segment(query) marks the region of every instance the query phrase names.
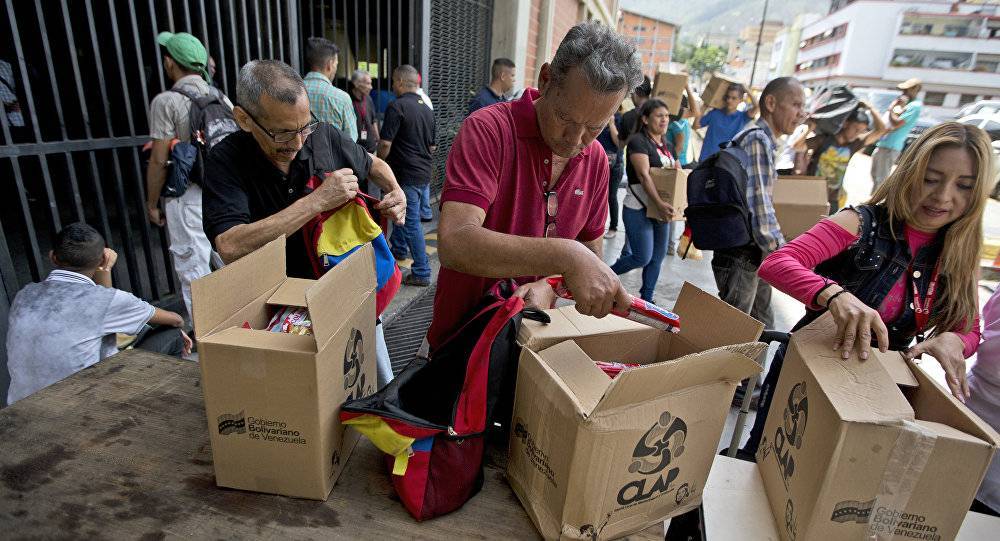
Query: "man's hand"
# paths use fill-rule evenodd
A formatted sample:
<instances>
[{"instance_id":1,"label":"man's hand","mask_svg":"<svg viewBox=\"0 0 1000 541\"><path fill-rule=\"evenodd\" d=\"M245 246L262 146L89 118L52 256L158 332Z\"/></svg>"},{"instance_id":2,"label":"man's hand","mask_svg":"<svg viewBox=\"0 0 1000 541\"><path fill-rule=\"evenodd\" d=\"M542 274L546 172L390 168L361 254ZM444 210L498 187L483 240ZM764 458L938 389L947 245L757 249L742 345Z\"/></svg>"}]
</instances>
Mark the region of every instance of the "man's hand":
<instances>
[{"instance_id":1,"label":"man's hand","mask_svg":"<svg viewBox=\"0 0 1000 541\"><path fill-rule=\"evenodd\" d=\"M904 352L904 357L909 360L915 359L924 352L936 359L941 365L945 371L947 384L954 396L963 403L971 396L967 381L964 351L965 344L959 336L952 332L945 332L924 341L910 348Z\"/></svg>"},{"instance_id":2,"label":"man's hand","mask_svg":"<svg viewBox=\"0 0 1000 541\"><path fill-rule=\"evenodd\" d=\"M618 278L605 263L580 243L580 256L576 258L573 265L562 273L567 286L576 301L576 309L582 314L601 318L607 315L614 309L626 309L629 304L629 296Z\"/></svg>"},{"instance_id":3,"label":"man's hand","mask_svg":"<svg viewBox=\"0 0 1000 541\"><path fill-rule=\"evenodd\" d=\"M397 188L392 191L385 194L380 202L375 205L376 209L384 213L397 225L404 225L405 219L407 200L404 192L401 188Z\"/></svg>"},{"instance_id":4,"label":"man's hand","mask_svg":"<svg viewBox=\"0 0 1000 541\"><path fill-rule=\"evenodd\" d=\"M358 191L358 179L351 169L345 168L327 174L320 185L309 195L316 200L319 208L317 213L336 208L346 203L355 197Z\"/></svg>"},{"instance_id":5,"label":"man's hand","mask_svg":"<svg viewBox=\"0 0 1000 541\"><path fill-rule=\"evenodd\" d=\"M97 269L101 271L110 272L114 266L117 260L118 255L113 249L109 248L104 248L101 264Z\"/></svg>"},{"instance_id":6,"label":"man's hand","mask_svg":"<svg viewBox=\"0 0 1000 541\"><path fill-rule=\"evenodd\" d=\"M180 330L181 335L183 339L183 355L188 356L191 354L193 346L193 342L191 338L182 330Z\"/></svg>"},{"instance_id":7,"label":"man's hand","mask_svg":"<svg viewBox=\"0 0 1000 541\"><path fill-rule=\"evenodd\" d=\"M149 221L154 225L162 227L165 223L165 218L162 214L159 208L154 206L155 207L147 207L147 213Z\"/></svg>"},{"instance_id":8,"label":"man's hand","mask_svg":"<svg viewBox=\"0 0 1000 541\"><path fill-rule=\"evenodd\" d=\"M540 280L519 286L515 291L513 295L524 299L526 308L533 308L543 310L551 309L553 307L557 297L551 285L544 278Z\"/></svg>"}]
</instances>

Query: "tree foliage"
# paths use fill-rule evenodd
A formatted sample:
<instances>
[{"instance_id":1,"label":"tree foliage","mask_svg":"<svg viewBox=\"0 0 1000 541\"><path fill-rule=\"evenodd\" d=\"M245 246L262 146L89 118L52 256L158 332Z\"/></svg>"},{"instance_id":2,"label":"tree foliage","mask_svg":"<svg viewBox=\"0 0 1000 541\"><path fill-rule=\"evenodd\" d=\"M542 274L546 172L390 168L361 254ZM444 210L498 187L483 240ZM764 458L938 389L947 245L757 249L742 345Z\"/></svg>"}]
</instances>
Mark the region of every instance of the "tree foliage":
<instances>
[{"instance_id":1,"label":"tree foliage","mask_svg":"<svg viewBox=\"0 0 1000 541\"><path fill-rule=\"evenodd\" d=\"M707 44L698 45L691 43L681 43L674 56L674 61L686 64L689 74L700 76L703 74L721 70L726 61L728 52L725 48L719 46Z\"/></svg>"}]
</instances>

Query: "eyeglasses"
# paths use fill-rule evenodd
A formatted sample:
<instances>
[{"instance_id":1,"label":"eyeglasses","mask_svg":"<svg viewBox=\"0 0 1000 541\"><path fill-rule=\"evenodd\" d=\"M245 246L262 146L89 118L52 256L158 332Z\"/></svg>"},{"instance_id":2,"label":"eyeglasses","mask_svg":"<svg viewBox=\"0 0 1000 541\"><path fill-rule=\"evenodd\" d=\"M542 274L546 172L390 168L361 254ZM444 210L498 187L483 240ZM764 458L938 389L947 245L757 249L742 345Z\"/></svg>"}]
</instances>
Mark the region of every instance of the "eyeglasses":
<instances>
[{"instance_id":1,"label":"eyeglasses","mask_svg":"<svg viewBox=\"0 0 1000 541\"><path fill-rule=\"evenodd\" d=\"M554 237L556 232L556 217L558 209L557 191L552 190L550 191L543 192L543 197L545 198L546 212L546 218L544 234L544 238Z\"/></svg>"},{"instance_id":2,"label":"eyeglasses","mask_svg":"<svg viewBox=\"0 0 1000 541\"><path fill-rule=\"evenodd\" d=\"M287 143L293 140L297 137L301 135L303 139L308 138L318 127L319 121L314 114L310 112L313 121L298 130L290 131L283 131L276 133L272 132L259 123L255 117L245 108L241 108L254 123L258 127L276 143Z\"/></svg>"}]
</instances>

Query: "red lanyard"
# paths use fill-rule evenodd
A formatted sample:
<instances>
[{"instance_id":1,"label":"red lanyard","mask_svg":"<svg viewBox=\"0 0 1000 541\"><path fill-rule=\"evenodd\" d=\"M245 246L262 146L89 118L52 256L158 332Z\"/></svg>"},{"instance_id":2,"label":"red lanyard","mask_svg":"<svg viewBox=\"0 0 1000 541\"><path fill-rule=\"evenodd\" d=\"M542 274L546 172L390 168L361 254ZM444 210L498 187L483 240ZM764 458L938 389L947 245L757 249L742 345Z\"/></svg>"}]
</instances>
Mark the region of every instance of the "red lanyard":
<instances>
[{"instance_id":1,"label":"red lanyard","mask_svg":"<svg viewBox=\"0 0 1000 541\"><path fill-rule=\"evenodd\" d=\"M928 286L926 298L922 299L918 290L917 281L913 275L912 262L907 272L911 277L911 281L913 292L913 299L914 315L916 322L916 327L917 333L922 332L926 327L930 317L931 308L936 294L936 288L938 283L940 259L936 264Z\"/></svg>"}]
</instances>

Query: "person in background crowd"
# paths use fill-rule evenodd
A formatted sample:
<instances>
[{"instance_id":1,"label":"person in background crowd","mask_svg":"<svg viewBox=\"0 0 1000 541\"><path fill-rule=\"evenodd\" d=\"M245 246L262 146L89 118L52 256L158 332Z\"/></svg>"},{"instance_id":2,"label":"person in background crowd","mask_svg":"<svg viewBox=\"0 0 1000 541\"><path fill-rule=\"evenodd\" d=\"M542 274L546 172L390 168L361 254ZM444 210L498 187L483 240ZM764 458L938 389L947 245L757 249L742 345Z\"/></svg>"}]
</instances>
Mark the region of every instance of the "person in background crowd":
<instances>
[{"instance_id":1,"label":"person in background crowd","mask_svg":"<svg viewBox=\"0 0 1000 541\"><path fill-rule=\"evenodd\" d=\"M876 142L887 131L884 122L870 104L863 102L861 106L850 114L837 134L831 135L815 135L804 140L798 145L799 151L807 153L808 163L804 173L809 176L819 176L827 179L828 197L831 216L846 204L846 192L843 186L847 168L852 156L861 149ZM869 116L865 109L870 112L875 126L869 130Z\"/></svg>"},{"instance_id":2,"label":"person in background crowd","mask_svg":"<svg viewBox=\"0 0 1000 541\"><path fill-rule=\"evenodd\" d=\"M496 103L507 101L505 96L513 90L515 79L515 63L507 58L496 58L493 63L491 69L491 80L488 85L484 85L470 101L468 107L468 115L481 108Z\"/></svg>"},{"instance_id":3,"label":"person in background crowd","mask_svg":"<svg viewBox=\"0 0 1000 541\"><path fill-rule=\"evenodd\" d=\"M978 349L977 358L968 375L968 385L971 396L966 402L968 407L996 430L1000 430L1000 289L997 289L983 308L983 340ZM995 516L1000 516L1000 455L995 454L985 477L978 491L971 510Z\"/></svg>"},{"instance_id":4,"label":"person in background crowd","mask_svg":"<svg viewBox=\"0 0 1000 541\"><path fill-rule=\"evenodd\" d=\"M206 69L208 55L200 41L191 34L162 32L157 37L157 42L162 48L164 69L172 84L172 88L155 96L150 105L149 122L151 143L151 151L146 173L146 202L148 219L154 226L166 226L174 270L180 282L180 289L188 317L192 317L191 282L211 272L212 247L204 231L202 221L202 203L203 187L196 182L191 183L180 197L164 197L162 213L160 209L161 194L167 179L170 154L173 141L189 142L191 138L190 114L192 102L189 96L207 96L215 93L231 109L233 104L218 90L209 86L209 75Z\"/></svg>"},{"instance_id":5,"label":"person in background crowd","mask_svg":"<svg viewBox=\"0 0 1000 541\"><path fill-rule=\"evenodd\" d=\"M639 110L652 93L652 84L648 76L643 76L643 81L631 92L631 98L634 108L626 112L622 116L621 127L619 131L619 148L625 149L630 138L639 123Z\"/></svg>"},{"instance_id":6,"label":"person in background crowd","mask_svg":"<svg viewBox=\"0 0 1000 541\"><path fill-rule=\"evenodd\" d=\"M222 88L221 81L221 77L217 77L217 67L215 59L210 55L208 55L207 70L209 77L209 84L214 87L218 88Z\"/></svg>"},{"instance_id":7,"label":"person in background crowd","mask_svg":"<svg viewBox=\"0 0 1000 541\"><path fill-rule=\"evenodd\" d=\"M436 147L436 128L433 113L416 91L418 87L418 73L411 65L401 65L393 71L393 88L398 98L387 109L379 143L378 153L399 175L399 181L407 197L405 223L404 227L394 227L390 238L393 255L398 259L406 259L409 253L413 258L412 270L403 280L404 284L422 287L430 286L431 271L427 254L420 212L422 191L429 190L432 170L431 156Z\"/></svg>"},{"instance_id":8,"label":"person in background crowd","mask_svg":"<svg viewBox=\"0 0 1000 541\"><path fill-rule=\"evenodd\" d=\"M615 238L618 230L619 216L619 205L617 197L618 191L624 171L624 162L619 134L621 130L622 115L617 111L613 117L598 136L597 139L603 148L607 156L609 165L609 190L608 194L609 206L609 227L604 236L605 239Z\"/></svg>"},{"instance_id":9,"label":"person in background crowd","mask_svg":"<svg viewBox=\"0 0 1000 541\"><path fill-rule=\"evenodd\" d=\"M191 354L192 340L180 329L185 321L179 314L157 308L127 292L112 288L111 271L117 259L116 251L107 248L103 237L89 225L80 222L67 225L56 235L49 257L54 269L43 282L29 284L18 292L10 308L7 335L7 365L11 378L7 399L9 405L118 352L116 333L140 335L148 323L165 327L142 334L134 347L178 357Z\"/></svg>"},{"instance_id":10,"label":"person in background crowd","mask_svg":"<svg viewBox=\"0 0 1000 541\"><path fill-rule=\"evenodd\" d=\"M667 137L673 144L677 152L677 160L681 166L687 168L691 162L688 157L688 151L691 138L691 124L688 118L697 118L701 116L698 103L689 84L686 89L686 96L682 97L681 109L670 117L671 122L668 128Z\"/></svg>"},{"instance_id":11,"label":"person in background crowd","mask_svg":"<svg viewBox=\"0 0 1000 541\"><path fill-rule=\"evenodd\" d=\"M766 328L773 328L774 320L771 305L771 286L757 278L757 269L764 257L778 248L784 241L773 209L772 194L777 174L775 163L775 140L777 136L790 134L803 122L805 95L801 85L795 78L781 77L768 83L760 96L761 116L756 122L734 138L750 158L746 191L751 221L752 242L746 246L714 251L712 265L720 297L731 305L747 313L764 324Z\"/></svg>"},{"instance_id":12,"label":"person in background crowd","mask_svg":"<svg viewBox=\"0 0 1000 541\"><path fill-rule=\"evenodd\" d=\"M980 339L978 313L977 274L983 235L982 222L990 179L992 154L989 139L981 129L949 121L926 131L904 155L898 167L864 205L848 208L821 222L767 258L760 267L760 277L807 306L807 314L792 330L805 326L828 310L837 324L837 337L832 347L846 360L855 349L860 359L867 359L873 343L882 351L898 350L911 360L926 352L940 362L946 373L946 381L953 395L964 402L969 398L965 359L975 353ZM756 453L770 401L783 364L784 346L776 354L761 389L759 411L744 454Z\"/></svg>"},{"instance_id":13,"label":"person in background crowd","mask_svg":"<svg viewBox=\"0 0 1000 541\"><path fill-rule=\"evenodd\" d=\"M207 162L204 202L205 212L204 226L206 234L226 263L234 262L280 236L286 236L286 273L291 278L317 278L302 228L320 213L339 207L356 197L359 180L368 178L386 194L374 207L396 223L402 223L406 206L406 198L390 168L384 161L369 154L350 137L310 114L310 105L303 79L288 65L276 60L254 60L241 67L237 85L238 105L233 112L241 129L214 147ZM392 374L381 323L376 323L376 360L380 385L387 383ZM317 172L326 176L315 190L307 193L306 184Z\"/></svg>"},{"instance_id":14,"label":"person in background crowd","mask_svg":"<svg viewBox=\"0 0 1000 541\"><path fill-rule=\"evenodd\" d=\"M372 153L377 152L377 143L379 139L378 123L374 104L369 94L372 88L372 79L368 72L361 70L355 70L351 76L351 84L350 95L354 110L359 133L357 141L367 152Z\"/></svg>"},{"instance_id":15,"label":"person in background crowd","mask_svg":"<svg viewBox=\"0 0 1000 541\"><path fill-rule=\"evenodd\" d=\"M718 152L721 144L733 140L736 135L741 132L746 124L752 121L757 112L757 103L754 99L752 94L746 94L742 86L737 84L731 84L725 95L725 109L710 108L702 117L694 116L694 129L708 127L698 161L703 161L709 156ZM744 100L745 95L750 99L750 106L744 110L740 110L739 106Z\"/></svg>"},{"instance_id":16,"label":"person in background crowd","mask_svg":"<svg viewBox=\"0 0 1000 541\"><path fill-rule=\"evenodd\" d=\"M352 100L347 93L333 85L332 81L337 71L339 58L339 49L336 44L324 38L310 37L307 43L305 59L310 70L304 78L311 111L319 121L328 123L344 133L353 141L357 141L359 137L356 117L353 111Z\"/></svg>"},{"instance_id":17,"label":"person in background crowd","mask_svg":"<svg viewBox=\"0 0 1000 541\"><path fill-rule=\"evenodd\" d=\"M876 144L876 148L872 155L871 174L873 181L873 188L877 189L890 173L893 166L899 158L904 146L906 138L912 130L923 109L923 102L916 99L921 89L921 80L912 78L896 86L904 93L890 104L888 113L889 119L889 132Z\"/></svg>"},{"instance_id":18,"label":"person in background crowd","mask_svg":"<svg viewBox=\"0 0 1000 541\"><path fill-rule=\"evenodd\" d=\"M653 302L654 292L669 240L669 225L675 209L660 198L649 171L654 168L680 168L674 156L674 146L666 136L669 123L669 111L666 104L661 100L654 98L646 101L640 109L639 118L640 125L630 139L627 148L628 189L623 206L623 219L628 240L617 262L610 268L617 275L642 267L642 283L640 294L645 301ZM648 218L646 211L650 208L655 209L663 219Z\"/></svg>"},{"instance_id":19,"label":"person in background crowd","mask_svg":"<svg viewBox=\"0 0 1000 541\"><path fill-rule=\"evenodd\" d=\"M691 125L688 117L696 118L700 116L700 108L689 83L686 89L686 96L682 96L681 108L675 115L671 115L667 134L667 138L673 145L676 150L677 161L680 167L687 169L693 168L693 164L688 158L688 151L691 138ZM667 234L669 241L666 255L675 255L678 251L678 242L684 230L684 220L679 220L669 221Z\"/></svg>"},{"instance_id":20,"label":"person in background crowd","mask_svg":"<svg viewBox=\"0 0 1000 541\"><path fill-rule=\"evenodd\" d=\"M515 294L524 298L528 307L550 308L556 297L544 277L562 274L576 301L576 309L582 314L604 317L616 306L624 309L630 299L617 277L602 260L607 209L608 169L606 154L595 139L611 119L628 92L641 82L641 59L633 44L604 25L592 21L574 25L560 44L551 63L541 65L538 90L526 88L521 99L484 108L464 121L449 152L439 230L439 254L442 265L437 284L433 319L427 337L431 352L457 328L486 292L501 279L514 278L519 285Z\"/></svg>"}]
</instances>

